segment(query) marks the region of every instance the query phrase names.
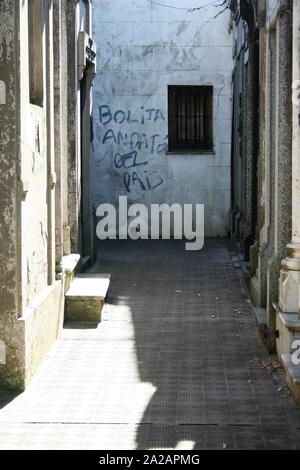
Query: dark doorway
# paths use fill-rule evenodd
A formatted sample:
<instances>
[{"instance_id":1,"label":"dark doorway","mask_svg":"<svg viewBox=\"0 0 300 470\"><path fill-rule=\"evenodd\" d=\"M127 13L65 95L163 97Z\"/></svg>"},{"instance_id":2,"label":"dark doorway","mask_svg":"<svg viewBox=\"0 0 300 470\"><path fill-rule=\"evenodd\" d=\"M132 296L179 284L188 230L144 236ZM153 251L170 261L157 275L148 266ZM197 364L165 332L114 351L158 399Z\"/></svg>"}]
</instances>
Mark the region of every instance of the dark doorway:
<instances>
[{"instance_id":1,"label":"dark doorway","mask_svg":"<svg viewBox=\"0 0 300 470\"><path fill-rule=\"evenodd\" d=\"M83 77L81 81L81 166L81 197L79 222L81 227L81 244L81 254L83 258L88 257L93 257L93 222L92 199L92 166L91 153L92 131L92 113L91 90L93 82L94 74L93 66L90 66L85 69Z\"/></svg>"}]
</instances>

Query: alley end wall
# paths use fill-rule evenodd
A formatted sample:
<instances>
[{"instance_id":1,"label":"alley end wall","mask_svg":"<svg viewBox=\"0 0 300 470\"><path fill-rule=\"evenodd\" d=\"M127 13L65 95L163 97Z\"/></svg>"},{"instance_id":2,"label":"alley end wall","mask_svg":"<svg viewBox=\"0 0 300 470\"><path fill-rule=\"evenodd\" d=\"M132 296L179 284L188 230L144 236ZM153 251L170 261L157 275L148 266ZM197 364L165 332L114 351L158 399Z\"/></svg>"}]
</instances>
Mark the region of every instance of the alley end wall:
<instances>
[{"instance_id":1,"label":"alley end wall","mask_svg":"<svg viewBox=\"0 0 300 470\"><path fill-rule=\"evenodd\" d=\"M94 156L94 206L104 203L112 203L117 206L119 196L127 194L129 203L143 203L148 206L152 203L205 204L205 236L224 236L227 230L230 207L231 122L232 112L231 88L233 63L232 58L232 38L230 32L230 17L228 9L221 13L224 8L214 6L190 13L179 9L164 8L145 0L100 0L94 3L94 34L98 47L98 63L94 89L94 138L93 142ZM204 85L213 86L213 151L206 153L168 153L168 85ZM207 3L202 0L188 0L187 7L195 7ZM172 6L183 7L182 0L172 0Z\"/></svg>"}]
</instances>

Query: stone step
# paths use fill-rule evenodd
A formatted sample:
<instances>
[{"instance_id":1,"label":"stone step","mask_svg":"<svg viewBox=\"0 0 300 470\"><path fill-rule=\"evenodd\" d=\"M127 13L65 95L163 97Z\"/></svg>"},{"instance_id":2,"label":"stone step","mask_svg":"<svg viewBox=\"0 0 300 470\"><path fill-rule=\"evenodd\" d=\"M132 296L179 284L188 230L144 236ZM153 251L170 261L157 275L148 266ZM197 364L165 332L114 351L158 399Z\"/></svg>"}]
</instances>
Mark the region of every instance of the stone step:
<instances>
[{"instance_id":1,"label":"stone step","mask_svg":"<svg viewBox=\"0 0 300 470\"><path fill-rule=\"evenodd\" d=\"M265 308L257 307L253 307L253 311L256 321L257 326L260 336L265 340L268 336L267 317L267 312Z\"/></svg>"},{"instance_id":2,"label":"stone step","mask_svg":"<svg viewBox=\"0 0 300 470\"><path fill-rule=\"evenodd\" d=\"M85 273L77 276L71 285L71 286L65 295L65 319L71 321L101 322L101 315L110 283L110 274L97 274Z\"/></svg>"},{"instance_id":3,"label":"stone step","mask_svg":"<svg viewBox=\"0 0 300 470\"><path fill-rule=\"evenodd\" d=\"M284 354L282 355L281 356L281 361L286 374L287 380L288 385L290 389L298 404L300 404L300 365L297 365L293 363L291 354Z\"/></svg>"}]
</instances>

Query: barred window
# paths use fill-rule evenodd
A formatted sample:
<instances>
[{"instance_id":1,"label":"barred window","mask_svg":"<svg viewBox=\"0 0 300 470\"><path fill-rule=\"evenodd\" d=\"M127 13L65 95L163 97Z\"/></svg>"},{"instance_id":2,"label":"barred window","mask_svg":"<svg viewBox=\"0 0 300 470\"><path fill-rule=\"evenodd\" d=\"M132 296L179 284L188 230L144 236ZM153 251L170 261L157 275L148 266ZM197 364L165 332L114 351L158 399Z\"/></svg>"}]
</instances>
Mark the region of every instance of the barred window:
<instances>
[{"instance_id":1,"label":"barred window","mask_svg":"<svg viewBox=\"0 0 300 470\"><path fill-rule=\"evenodd\" d=\"M169 130L169 151L174 152L179 151L208 151L212 150L213 144L213 86L169 86L168 92L169 108L168 106Z\"/></svg>"}]
</instances>

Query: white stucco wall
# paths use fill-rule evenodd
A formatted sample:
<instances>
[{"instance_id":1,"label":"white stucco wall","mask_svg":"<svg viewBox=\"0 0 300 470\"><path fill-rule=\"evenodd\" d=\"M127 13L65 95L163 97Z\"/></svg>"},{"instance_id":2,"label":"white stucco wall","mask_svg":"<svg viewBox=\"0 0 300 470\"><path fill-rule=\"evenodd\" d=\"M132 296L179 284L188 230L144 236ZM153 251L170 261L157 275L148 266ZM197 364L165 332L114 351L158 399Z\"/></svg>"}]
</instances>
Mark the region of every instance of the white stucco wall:
<instances>
[{"instance_id":1,"label":"white stucco wall","mask_svg":"<svg viewBox=\"0 0 300 470\"><path fill-rule=\"evenodd\" d=\"M213 19L221 9L213 7L191 13L180 10L160 7L145 0L97 0L94 4L94 35L98 48L98 63L94 89L94 205L105 202L117 204L120 195L128 195L129 202L158 203L204 203L206 215L206 236L225 235L230 207L230 168L231 110L232 38L229 32L229 10ZM168 114L168 85L214 85L214 154L167 154ZM123 155L136 150L136 163L147 163L128 169L115 167L115 154ZM169 4L180 7L193 7L207 4L207 0L172 0ZM115 119L108 119L118 111Z\"/></svg>"}]
</instances>

